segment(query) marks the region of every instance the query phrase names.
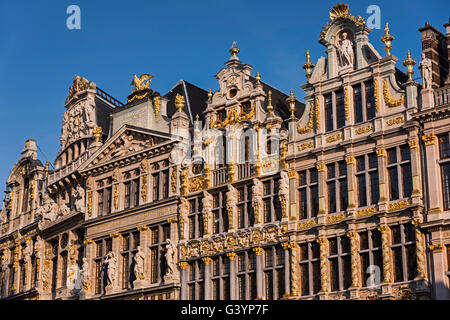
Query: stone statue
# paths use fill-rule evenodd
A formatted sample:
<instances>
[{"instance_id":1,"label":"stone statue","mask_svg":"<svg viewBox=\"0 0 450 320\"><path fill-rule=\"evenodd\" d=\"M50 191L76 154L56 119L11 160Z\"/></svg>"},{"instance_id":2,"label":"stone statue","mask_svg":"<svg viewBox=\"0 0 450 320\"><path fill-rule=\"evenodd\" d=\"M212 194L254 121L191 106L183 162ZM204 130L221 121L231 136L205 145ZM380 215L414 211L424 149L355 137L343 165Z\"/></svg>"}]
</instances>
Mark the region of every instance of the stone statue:
<instances>
[{"instance_id":1,"label":"stone statue","mask_svg":"<svg viewBox=\"0 0 450 320\"><path fill-rule=\"evenodd\" d=\"M42 257L42 249L44 248L43 241L40 237L37 237L34 244L34 252L35 256L37 259L41 259Z\"/></svg>"},{"instance_id":2,"label":"stone statue","mask_svg":"<svg viewBox=\"0 0 450 320\"><path fill-rule=\"evenodd\" d=\"M24 260L28 263L32 262L31 261L31 256L33 253L33 244L32 240L30 240L26 242L26 246L23 252L24 256Z\"/></svg>"},{"instance_id":3,"label":"stone statue","mask_svg":"<svg viewBox=\"0 0 450 320\"><path fill-rule=\"evenodd\" d=\"M141 248L141 246L138 246L137 249L138 250L135 255L134 258L135 263L134 270L134 274L137 280L143 280L144 278L144 269L145 255Z\"/></svg>"},{"instance_id":4,"label":"stone statue","mask_svg":"<svg viewBox=\"0 0 450 320\"><path fill-rule=\"evenodd\" d=\"M59 207L59 212L57 216L57 217L62 216L64 216L70 214L71 212L70 208L64 203L62 203Z\"/></svg>"},{"instance_id":5,"label":"stone statue","mask_svg":"<svg viewBox=\"0 0 450 320\"><path fill-rule=\"evenodd\" d=\"M44 201L43 205L37 208L36 212L35 213L37 217L42 216L43 220L46 220L53 221L56 217L58 211L58 207L54 200L51 198L47 192L45 192L44 195Z\"/></svg>"},{"instance_id":6,"label":"stone statue","mask_svg":"<svg viewBox=\"0 0 450 320\"><path fill-rule=\"evenodd\" d=\"M80 272L80 281L83 289L84 288L86 291L89 286L90 286L89 279L90 274L89 273L89 263L87 258L85 256L83 259L82 268Z\"/></svg>"},{"instance_id":7,"label":"stone statue","mask_svg":"<svg viewBox=\"0 0 450 320\"><path fill-rule=\"evenodd\" d=\"M342 34L342 39L338 45L338 49L341 63L341 67L345 67L349 66L353 67L354 63L354 59L353 44L351 40L347 39L348 34L344 31Z\"/></svg>"},{"instance_id":8,"label":"stone statue","mask_svg":"<svg viewBox=\"0 0 450 320\"><path fill-rule=\"evenodd\" d=\"M285 197L285 199L287 199L289 195L289 179L288 175L286 171L282 171L280 172L279 191L279 196L281 197Z\"/></svg>"},{"instance_id":9,"label":"stone statue","mask_svg":"<svg viewBox=\"0 0 450 320\"><path fill-rule=\"evenodd\" d=\"M419 64L419 66L418 66L421 71L423 84L423 88L432 88L432 63L431 59L427 58L423 52L422 55L422 60Z\"/></svg>"},{"instance_id":10,"label":"stone statue","mask_svg":"<svg viewBox=\"0 0 450 320\"><path fill-rule=\"evenodd\" d=\"M75 200L74 204L76 212L84 212L85 208L85 193L83 188L79 185L77 185L74 196Z\"/></svg>"},{"instance_id":11,"label":"stone statue","mask_svg":"<svg viewBox=\"0 0 450 320\"><path fill-rule=\"evenodd\" d=\"M116 275L118 266L118 262L114 252L110 251L107 255L105 261L105 262L107 269L107 275L109 282L108 287L109 285L114 286L116 282Z\"/></svg>"},{"instance_id":12,"label":"stone statue","mask_svg":"<svg viewBox=\"0 0 450 320\"><path fill-rule=\"evenodd\" d=\"M175 264L176 262L176 257L177 249L175 243L171 241L173 240L167 239L167 243L166 247L165 258L167 266L167 270L165 275L164 278L169 278L175 274L176 270Z\"/></svg>"},{"instance_id":13,"label":"stone statue","mask_svg":"<svg viewBox=\"0 0 450 320\"><path fill-rule=\"evenodd\" d=\"M252 196L253 198L258 196L262 196L263 194L263 186L262 182L258 179L254 178L253 181L252 192Z\"/></svg>"}]
</instances>

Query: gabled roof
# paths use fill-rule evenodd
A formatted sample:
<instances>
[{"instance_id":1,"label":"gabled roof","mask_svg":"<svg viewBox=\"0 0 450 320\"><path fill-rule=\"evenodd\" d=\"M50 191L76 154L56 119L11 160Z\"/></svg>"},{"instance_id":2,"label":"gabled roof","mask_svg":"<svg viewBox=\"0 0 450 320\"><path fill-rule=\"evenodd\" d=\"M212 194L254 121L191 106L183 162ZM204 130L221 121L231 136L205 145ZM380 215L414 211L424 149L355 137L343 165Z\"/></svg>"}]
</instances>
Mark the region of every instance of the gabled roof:
<instances>
[{"instance_id":1,"label":"gabled roof","mask_svg":"<svg viewBox=\"0 0 450 320\"><path fill-rule=\"evenodd\" d=\"M90 159L81 165L78 170L80 172L88 170L98 166L103 166L113 162L123 160L133 155L138 154L147 150L151 151L153 149L163 146L163 145L177 142L176 137L167 133L157 131L145 128L141 128L134 126L125 124L96 151L91 155ZM124 138L130 135L134 136L127 146Z\"/></svg>"}]
</instances>

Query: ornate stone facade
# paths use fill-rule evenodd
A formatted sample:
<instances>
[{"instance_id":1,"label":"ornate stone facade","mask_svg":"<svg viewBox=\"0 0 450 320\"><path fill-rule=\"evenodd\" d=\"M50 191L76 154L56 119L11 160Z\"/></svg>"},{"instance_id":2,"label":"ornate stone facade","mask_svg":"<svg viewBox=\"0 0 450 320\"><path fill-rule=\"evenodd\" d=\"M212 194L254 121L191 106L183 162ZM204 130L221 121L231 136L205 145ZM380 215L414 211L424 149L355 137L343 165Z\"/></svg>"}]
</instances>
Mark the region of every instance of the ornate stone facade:
<instances>
[{"instance_id":1,"label":"ornate stone facade","mask_svg":"<svg viewBox=\"0 0 450 320\"><path fill-rule=\"evenodd\" d=\"M240 61L236 43L230 50L231 56L216 76L220 89L206 91L184 81L179 82L164 96L150 89L151 74L134 75L131 83L134 87L125 105L88 80L75 76L66 101L58 155L51 168L38 160L36 141L28 140L20 158L8 177L0 227L0 294L3 299L386 299L449 299L450 211L450 86L436 87L444 73L442 65L436 78L436 62L425 54L419 63L424 87L411 79L414 61L409 53L403 62L407 74L399 72L388 24L382 40L388 53L383 57L368 40L370 31L362 17L353 17L345 4L332 7L329 20L320 34L319 42L325 46L326 55L313 64L308 50L306 62L305 104L265 83L258 72L252 76L253 67ZM447 38L439 37L441 42L449 43L450 27L447 23ZM429 25L422 32L432 32Z\"/></svg>"}]
</instances>

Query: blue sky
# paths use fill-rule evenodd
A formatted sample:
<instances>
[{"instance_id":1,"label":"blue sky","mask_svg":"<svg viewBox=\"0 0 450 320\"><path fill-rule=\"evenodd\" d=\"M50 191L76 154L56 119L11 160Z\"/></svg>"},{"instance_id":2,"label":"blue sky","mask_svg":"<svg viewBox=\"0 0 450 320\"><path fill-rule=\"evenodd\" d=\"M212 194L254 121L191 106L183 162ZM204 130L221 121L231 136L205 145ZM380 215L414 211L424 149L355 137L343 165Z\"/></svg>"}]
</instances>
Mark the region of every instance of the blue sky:
<instances>
[{"instance_id":1,"label":"blue sky","mask_svg":"<svg viewBox=\"0 0 450 320\"><path fill-rule=\"evenodd\" d=\"M22 1L0 0L0 182L0 190L4 190L4 184L13 165L17 161L26 139L33 138L51 161L55 159L59 146L59 139L64 102L74 74L85 77L124 103L131 89L130 84L132 74L149 73L153 75L152 88L164 95L178 80L183 79L205 89L218 87L215 76L229 56L228 50L234 40L238 42L240 59L261 73L262 80L285 92L293 88L296 96L304 97L299 86L305 82L305 74L301 67L304 62L306 49L310 49L313 62L326 53L318 41L321 28L327 23L329 11L337 1L277 1L229 0L151 1L147 0L111 1L58 0ZM371 32L369 39L378 51L384 56L383 45L380 41L385 21L390 22L391 33L395 36L392 53L399 58L398 68L405 69L401 64L409 48L414 59L419 62L421 48L419 28L427 21L444 33L443 24L449 21L450 4L448 0L416 1L366 1L346 1L353 16L361 15L367 19L366 7L373 4L380 6L382 28ZM66 26L66 9L71 3L81 7L81 30L68 30ZM45 162L41 152L38 157Z\"/></svg>"}]
</instances>

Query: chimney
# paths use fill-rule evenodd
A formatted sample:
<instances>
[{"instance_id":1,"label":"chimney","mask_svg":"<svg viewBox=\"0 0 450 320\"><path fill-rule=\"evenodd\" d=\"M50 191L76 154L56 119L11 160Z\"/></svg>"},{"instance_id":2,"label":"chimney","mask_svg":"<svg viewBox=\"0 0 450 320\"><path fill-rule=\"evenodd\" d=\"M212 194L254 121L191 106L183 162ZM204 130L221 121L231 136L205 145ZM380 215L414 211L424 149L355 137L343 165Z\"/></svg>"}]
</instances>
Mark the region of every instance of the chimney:
<instances>
[{"instance_id":1,"label":"chimney","mask_svg":"<svg viewBox=\"0 0 450 320\"><path fill-rule=\"evenodd\" d=\"M30 139L26 141L25 146L21 153L21 158L31 157L34 160L38 159L37 158L37 149L36 140L32 139Z\"/></svg>"},{"instance_id":2,"label":"chimney","mask_svg":"<svg viewBox=\"0 0 450 320\"><path fill-rule=\"evenodd\" d=\"M450 19L449 17L449 22L443 25L446 29L446 33L447 51L447 61L448 65L447 74L447 78L445 82L446 85L450 85Z\"/></svg>"},{"instance_id":3,"label":"chimney","mask_svg":"<svg viewBox=\"0 0 450 320\"><path fill-rule=\"evenodd\" d=\"M434 88L443 86L447 77L449 70L447 40L443 34L430 24L426 22L424 27L420 28L422 44L422 53L424 53L427 58L431 59L432 63L433 79L433 86ZM448 30L447 35L448 37Z\"/></svg>"}]
</instances>

